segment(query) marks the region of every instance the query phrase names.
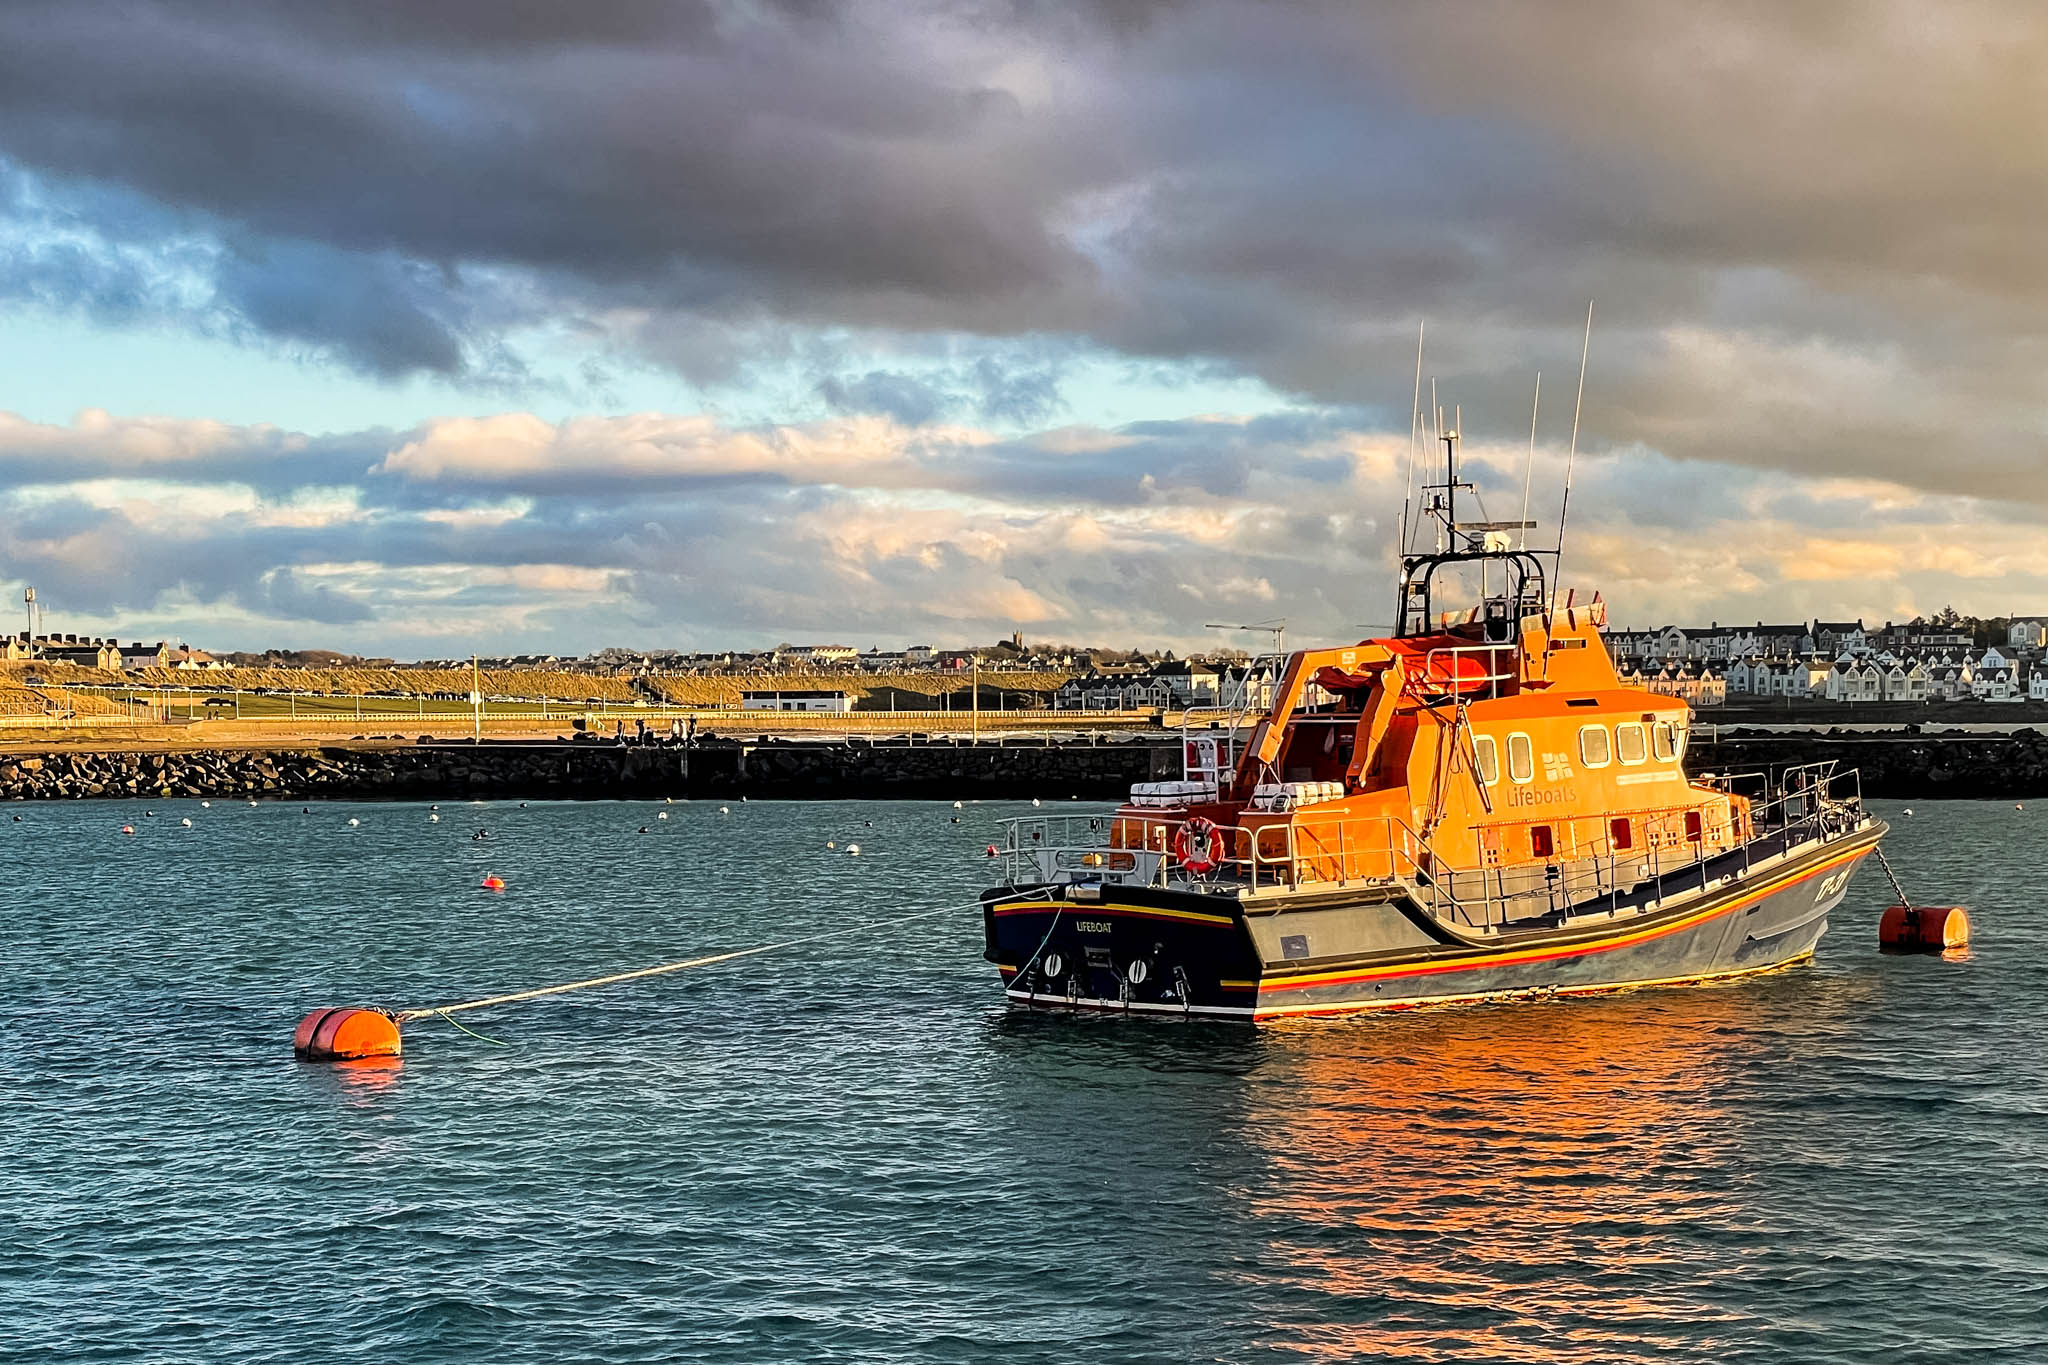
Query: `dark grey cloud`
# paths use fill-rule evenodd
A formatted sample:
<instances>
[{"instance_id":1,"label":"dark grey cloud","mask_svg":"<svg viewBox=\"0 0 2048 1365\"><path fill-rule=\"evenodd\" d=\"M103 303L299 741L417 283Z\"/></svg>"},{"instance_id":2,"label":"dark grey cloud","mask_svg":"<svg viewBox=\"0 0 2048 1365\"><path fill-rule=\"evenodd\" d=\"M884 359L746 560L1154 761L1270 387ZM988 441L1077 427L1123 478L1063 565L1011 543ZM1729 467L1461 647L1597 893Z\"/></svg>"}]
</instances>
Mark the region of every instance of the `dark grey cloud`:
<instances>
[{"instance_id":1,"label":"dark grey cloud","mask_svg":"<svg viewBox=\"0 0 2048 1365\"><path fill-rule=\"evenodd\" d=\"M2038 248L2048 169L2035 144L2048 17L2030 4L1656 2L1636 5L1044 4L1002 0L773 5L739 0L318 6L275 0L99 5L29 0L0 9L0 155L20 170L0 207L30 230L0 250L0 297L70 304L112 321L157 317L326 356L380 378L432 373L503 390L537 382L507 338L555 322L693 378L741 377L793 327L1039 340L1041 365L964 361L944 380L864 359L819 376L816 397L834 410L1042 426L1062 411L1060 351L1086 346L1266 381L1322 402L1373 406L1385 427L1402 430L1415 317L1439 322L1429 364L1476 432L1516 433L1534 369L1562 396L1576 367L1582 301L1600 298L1586 449L1646 447L1713 464L1882 477L1994 498L2048 499L2038 386L2048 268Z\"/></svg>"}]
</instances>

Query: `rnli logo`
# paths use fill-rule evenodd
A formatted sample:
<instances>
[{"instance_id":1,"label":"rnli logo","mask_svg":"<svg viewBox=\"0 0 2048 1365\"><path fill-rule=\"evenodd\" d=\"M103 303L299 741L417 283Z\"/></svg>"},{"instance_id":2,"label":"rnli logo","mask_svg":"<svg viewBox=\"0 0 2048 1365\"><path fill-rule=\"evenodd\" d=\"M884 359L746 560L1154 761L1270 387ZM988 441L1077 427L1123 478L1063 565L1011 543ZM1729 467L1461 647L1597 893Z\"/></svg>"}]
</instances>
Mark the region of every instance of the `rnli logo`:
<instances>
[{"instance_id":1,"label":"rnli logo","mask_svg":"<svg viewBox=\"0 0 2048 1365\"><path fill-rule=\"evenodd\" d=\"M1568 753L1547 751L1542 754L1546 780L1554 782L1571 780L1575 775Z\"/></svg>"}]
</instances>

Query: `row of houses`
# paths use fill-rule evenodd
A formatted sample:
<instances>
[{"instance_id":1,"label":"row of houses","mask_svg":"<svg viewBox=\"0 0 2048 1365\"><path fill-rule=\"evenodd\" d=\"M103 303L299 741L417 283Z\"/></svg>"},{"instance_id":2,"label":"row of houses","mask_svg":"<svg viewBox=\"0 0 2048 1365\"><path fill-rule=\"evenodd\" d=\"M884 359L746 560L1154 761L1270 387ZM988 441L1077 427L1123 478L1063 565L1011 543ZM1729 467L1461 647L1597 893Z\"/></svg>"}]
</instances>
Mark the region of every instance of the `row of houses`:
<instances>
[{"instance_id":1,"label":"row of houses","mask_svg":"<svg viewBox=\"0 0 2048 1365\"><path fill-rule=\"evenodd\" d=\"M124 646L114 639L66 634L31 636L25 631L0 637L0 661L39 661L58 662L109 671L167 668L185 671L209 670L233 667L207 652L163 641L153 643L133 642Z\"/></svg>"},{"instance_id":2,"label":"row of houses","mask_svg":"<svg viewBox=\"0 0 2048 1365\"><path fill-rule=\"evenodd\" d=\"M1884 651L1899 653L1967 652L1974 646L1970 634L1936 623L1916 622L1868 627L1861 621L1816 621L1787 624L1722 625L1712 622L1707 628L1667 626L1649 630L1611 629L1604 634L1613 656L1641 660L1697 660L1725 663L1747 658L1864 657ZM2014 620L2010 632L2013 647L2035 647L2048 638L2048 616L2037 620Z\"/></svg>"},{"instance_id":3,"label":"row of houses","mask_svg":"<svg viewBox=\"0 0 2048 1365\"><path fill-rule=\"evenodd\" d=\"M2026 668L2019 659L1994 647L1980 654L1900 655L1889 650L1830 659L1820 655L1738 659L1724 668L1698 661L1673 661L1645 669L1631 661L1618 665L1623 674L1652 688L1708 706L1749 699L1802 699L1849 703L1887 701L1922 702L1972 700L1998 702L2048 699L2048 664Z\"/></svg>"}]
</instances>

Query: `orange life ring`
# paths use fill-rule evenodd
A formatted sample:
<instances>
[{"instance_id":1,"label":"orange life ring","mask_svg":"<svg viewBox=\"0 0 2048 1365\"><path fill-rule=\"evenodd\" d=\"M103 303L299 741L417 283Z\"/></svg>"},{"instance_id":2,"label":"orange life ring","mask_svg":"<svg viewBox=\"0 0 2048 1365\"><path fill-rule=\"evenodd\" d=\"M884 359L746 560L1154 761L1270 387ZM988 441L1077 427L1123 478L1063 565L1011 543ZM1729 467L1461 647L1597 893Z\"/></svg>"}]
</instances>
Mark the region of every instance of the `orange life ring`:
<instances>
[{"instance_id":1,"label":"orange life ring","mask_svg":"<svg viewBox=\"0 0 2048 1365\"><path fill-rule=\"evenodd\" d=\"M1191 872L1201 875L1213 870L1224 860L1224 840L1222 832L1213 822L1203 817L1194 817L1181 825L1175 836L1174 852L1181 865Z\"/></svg>"}]
</instances>

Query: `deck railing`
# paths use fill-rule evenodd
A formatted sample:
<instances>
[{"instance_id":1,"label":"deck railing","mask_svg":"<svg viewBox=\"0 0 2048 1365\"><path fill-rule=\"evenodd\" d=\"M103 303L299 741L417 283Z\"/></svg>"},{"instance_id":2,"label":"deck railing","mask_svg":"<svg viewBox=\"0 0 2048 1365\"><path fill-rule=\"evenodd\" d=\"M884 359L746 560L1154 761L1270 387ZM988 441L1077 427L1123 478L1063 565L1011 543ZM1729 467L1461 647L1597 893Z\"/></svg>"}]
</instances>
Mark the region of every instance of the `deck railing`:
<instances>
[{"instance_id":1,"label":"deck railing","mask_svg":"<svg viewBox=\"0 0 2048 1365\"><path fill-rule=\"evenodd\" d=\"M1314 885L1406 886L1448 920L1482 932L1513 921L1605 908L1613 914L1656 908L1671 894L1711 888L1797 847L1853 829L1863 818L1858 776L1822 762L1785 770L1776 783L1769 774L1726 775L1697 779L1727 792L1756 780L1765 785L1745 811L1726 804L1719 821L1684 822L1685 806L1628 814L1681 817L1644 822L1644 843L1616 847L1607 815L1501 822L1493 828L1549 823L1557 840L1555 860L1457 865L1439 857L1426 836L1395 815L1315 817L1313 806L1283 822L1218 825L1223 857L1208 872L1191 872L1177 853L1176 842L1184 815L1061 815L1005 820L1005 840L995 847L1009 882L1088 881L1142 885L1186 884L1228 886L1253 893Z\"/></svg>"}]
</instances>

